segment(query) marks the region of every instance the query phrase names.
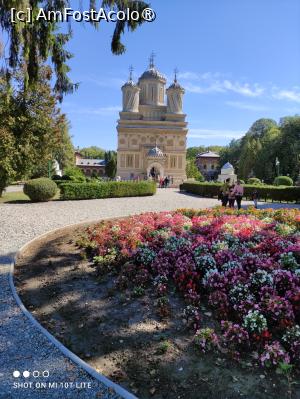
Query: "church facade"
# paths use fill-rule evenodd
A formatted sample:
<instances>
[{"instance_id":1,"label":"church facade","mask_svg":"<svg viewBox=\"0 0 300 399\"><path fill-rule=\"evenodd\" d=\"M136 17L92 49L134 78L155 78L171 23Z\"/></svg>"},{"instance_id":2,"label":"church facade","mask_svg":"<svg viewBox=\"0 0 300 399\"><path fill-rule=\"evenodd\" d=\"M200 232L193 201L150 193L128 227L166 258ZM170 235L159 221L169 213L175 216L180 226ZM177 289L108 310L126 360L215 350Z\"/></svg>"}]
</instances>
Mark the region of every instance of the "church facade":
<instances>
[{"instance_id":1,"label":"church facade","mask_svg":"<svg viewBox=\"0 0 300 399\"><path fill-rule=\"evenodd\" d=\"M173 82L166 90L166 79L157 69L151 56L149 67L140 77L137 84L133 82L131 70L129 80L122 86L123 106L117 126L118 138L117 167L117 175L124 179L158 179L169 176L174 185L178 185L186 179L186 145L187 127L186 116L183 112L183 100L184 90L178 82L176 74Z\"/></svg>"}]
</instances>

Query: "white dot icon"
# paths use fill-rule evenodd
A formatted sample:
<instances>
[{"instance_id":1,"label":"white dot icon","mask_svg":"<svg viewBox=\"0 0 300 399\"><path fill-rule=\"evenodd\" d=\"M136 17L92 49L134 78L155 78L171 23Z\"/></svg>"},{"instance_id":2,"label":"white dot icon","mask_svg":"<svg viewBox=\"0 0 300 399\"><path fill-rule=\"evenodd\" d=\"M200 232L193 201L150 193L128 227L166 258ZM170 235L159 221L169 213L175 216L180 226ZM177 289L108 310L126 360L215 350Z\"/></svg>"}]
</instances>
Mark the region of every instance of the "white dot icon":
<instances>
[{"instance_id":1,"label":"white dot icon","mask_svg":"<svg viewBox=\"0 0 300 399\"><path fill-rule=\"evenodd\" d=\"M28 378L30 376L30 372L28 371L24 371L23 373L23 377Z\"/></svg>"},{"instance_id":2,"label":"white dot icon","mask_svg":"<svg viewBox=\"0 0 300 399\"><path fill-rule=\"evenodd\" d=\"M20 377L20 372L16 370L13 372L13 377L17 378Z\"/></svg>"}]
</instances>

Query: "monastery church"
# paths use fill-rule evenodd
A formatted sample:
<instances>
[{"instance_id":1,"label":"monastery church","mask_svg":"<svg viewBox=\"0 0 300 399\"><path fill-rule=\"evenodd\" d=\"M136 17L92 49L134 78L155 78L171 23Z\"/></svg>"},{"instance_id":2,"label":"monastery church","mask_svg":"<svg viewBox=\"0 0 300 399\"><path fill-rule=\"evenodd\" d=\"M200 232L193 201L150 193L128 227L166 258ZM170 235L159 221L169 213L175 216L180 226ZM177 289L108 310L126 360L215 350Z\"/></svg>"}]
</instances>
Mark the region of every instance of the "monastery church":
<instances>
[{"instance_id":1,"label":"monastery church","mask_svg":"<svg viewBox=\"0 0 300 399\"><path fill-rule=\"evenodd\" d=\"M187 127L186 116L183 112L183 100L184 90L178 82L176 71L173 83L166 90L166 79L156 68L154 64L154 54L150 58L149 68L140 77L137 84L133 82L132 68L130 72L129 80L122 86L123 106L117 126L118 138L117 175L124 179L158 179L162 177L171 176L174 185L180 184L186 177L186 145ZM164 102L167 96L167 103Z\"/></svg>"}]
</instances>

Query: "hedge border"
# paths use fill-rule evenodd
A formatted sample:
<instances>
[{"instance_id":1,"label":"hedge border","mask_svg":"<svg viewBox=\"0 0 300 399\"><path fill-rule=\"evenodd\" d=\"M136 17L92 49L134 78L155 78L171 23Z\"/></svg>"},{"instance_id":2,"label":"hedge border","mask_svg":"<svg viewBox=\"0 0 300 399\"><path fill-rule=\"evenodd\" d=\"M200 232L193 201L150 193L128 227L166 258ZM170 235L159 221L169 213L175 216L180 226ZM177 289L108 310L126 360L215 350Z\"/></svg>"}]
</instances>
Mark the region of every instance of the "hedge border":
<instances>
[{"instance_id":1,"label":"hedge border","mask_svg":"<svg viewBox=\"0 0 300 399\"><path fill-rule=\"evenodd\" d=\"M252 194L254 190L257 190L259 199L264 201L291 202L300 202L300 187L291 186L266 186L252 185L244 184L244 197L247 199L252 199ZM213 198L218 196L222 183L211 183L189 182L185 182L180 185L180 191L184 191L201 196Z\"/></svg>"},{"instance_id":2,"label":"hedge border","mask_svg":"<svg viewBox=\"0 0 300 399\"><path fill-rule=\"evenodd\" d=\"M60 190L60 200L78 200L91 199L112 198L123 197L146 196L150 196L156 194L156 186L155 182L149 181L143 181L137 182L133 181L125 182L118 182L113 181L109 182L89 183L78 183L72 182L64 183L59 186Z\"/></svg>"}]
</instances>

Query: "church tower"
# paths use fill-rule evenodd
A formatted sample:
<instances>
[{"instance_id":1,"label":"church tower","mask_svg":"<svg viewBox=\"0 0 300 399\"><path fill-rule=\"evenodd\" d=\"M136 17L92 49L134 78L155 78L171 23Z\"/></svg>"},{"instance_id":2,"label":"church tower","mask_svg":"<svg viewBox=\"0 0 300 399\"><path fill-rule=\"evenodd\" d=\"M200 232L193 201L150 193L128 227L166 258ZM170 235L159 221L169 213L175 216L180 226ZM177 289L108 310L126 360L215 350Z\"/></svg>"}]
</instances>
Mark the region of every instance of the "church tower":
<instances>
[{"instance_id":1,"label":"church tower","mask_svg":"<svg viewBox=\"0 0 300 399\"><path fill-rule=\"evenodd\" d=\"M168 176L176 187L186 179L185 169L186 165L186 145L187 127L186 116L183 112L183 102L184 90L177 81L177 70L175 74L174 82L166 89L166 79L156 68L154 62L154 53L149 60L149 67L140 77L137 84L134 84L131 67L129 79L122 87L123 99L123 106L117 126L118 138L117 175L124 179L157 179Z\"/></svg>"},{"instance_id":2,"label":"church tower","mask_svg":"<svg viewBox=\"0 0 300 399\"><path fill-rule=\"evenodd\" d=\"M178 82L177 79L177 70L175 70L175 74L174 81L169 87L167 90L167 112L171 114L183 114L183 96L185 92L185 91Z\"/></svg>"},{"instance_id":3,"label":"church tower","mask_svg":"<svg viewBox=\"0 0 300 399\"><path fill-rule=\"evenodd\" d=\"M130 73L128 81L122 86L123 98L123 112L139 112L139 100L140 88L136 85L134 84L133 79L132 72L133 74L133 69L134 68L130 67Z\"/></svg>"}]
</instances>

